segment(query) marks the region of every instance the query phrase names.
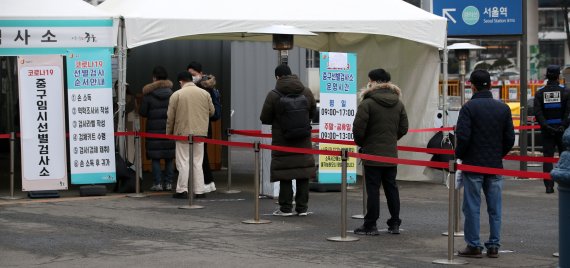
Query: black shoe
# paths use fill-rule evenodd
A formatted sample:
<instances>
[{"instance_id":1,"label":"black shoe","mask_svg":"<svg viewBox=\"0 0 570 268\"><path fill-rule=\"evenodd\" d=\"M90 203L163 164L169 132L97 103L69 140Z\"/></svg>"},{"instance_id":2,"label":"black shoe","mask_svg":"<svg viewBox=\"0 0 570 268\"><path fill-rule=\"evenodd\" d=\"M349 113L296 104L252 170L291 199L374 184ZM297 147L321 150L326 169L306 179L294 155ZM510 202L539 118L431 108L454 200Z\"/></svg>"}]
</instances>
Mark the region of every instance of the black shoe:
<instances>
[{"instance_id":1,"label":"black shoe","mask_svg":"<svg viewBox=\"0 0 570 268\"><path fill-rule=\"evenodd\" d=\"M354 230L354 234L360 235L364 235L375 236L380 235L376 226L370 227L365 227L363 224L362 226L357 228Z\"/></svg>"},{"instance_id":2,"label":"black shoe","mask_svg":"<svg viewBox=\"0 0 570 268\"><path fill-rule=\"evenodd\" d=\"M399 225L391 225L393 226L389 226L388 231L388 233L393 234L400 234L400 232Z\"/></svg>"},{"instance_id":3,"label":"black shoe","mask_svg":"<svg viewBox=\"0 0 570 268\"><path fill-rule=\"evenodd\" d=\"M206 198L206 194L195 194L194 197L196 199L201 199Z\"/></svg>"},{"instance_id":4,"label":"black shoe","mask_svg":"<svg viewBox=\"0 0 570 268\"><path fill-rule=\"evenodd\" d=\"M546 189L546 193L549 194L554 193L554 191L553 187L548 187L547 185Z\"/></svg>"},{"instance_id":5,"label":"black shoe","mask_svg":"<svg viewBox=\"0 0 570 268\"><path fill-rule=\"evenodd\" d=\"M492 258L497 258L499 257L498 248L496 247L491 247L487 249L487 254L486 252L487 257Z\"/></svg>"},{"instance_id":6,"label":"black shoe","mask_svg":"<svg viewBox=\"0 0 570 268\"><path fill-rule=\"evenodd\" d=\"M466 249L460 250L458 252L458 256L464 257L477 258L482 258L482 253L481 248L477 247L472 247L468 245L464 248Z\"/></svg>"},{"instance_id":7,"label":"black shoe","mask_svg":"<svg viewBox=\"0 0 570 268\"><path fill-rule=\"evenodd\" d=\"M174 196L171 197L178 199L188 199L188 192L184 192L180 193L176 193L172 195Z\"/></svg>"}]
</instances>

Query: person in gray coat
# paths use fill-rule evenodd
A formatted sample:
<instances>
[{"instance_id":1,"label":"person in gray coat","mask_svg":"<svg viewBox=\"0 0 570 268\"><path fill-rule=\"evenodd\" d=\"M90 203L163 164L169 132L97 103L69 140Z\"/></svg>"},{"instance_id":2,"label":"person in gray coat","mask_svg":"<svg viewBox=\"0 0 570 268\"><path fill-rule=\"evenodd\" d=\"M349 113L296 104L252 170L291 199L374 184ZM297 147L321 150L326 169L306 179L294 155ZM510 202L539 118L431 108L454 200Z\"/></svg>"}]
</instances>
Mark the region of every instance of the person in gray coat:
<instances>
[{"instance_id":1,"label":"person in gray coat","mask_svg":"<svg viewBox=\"0 0 570 268\"><path fill-rule=\"evenodd\" d=\"M295 212L300 216L307 216L309 193L309 179L315 175L316 169L313 155L296 153L282 152L274 150L271 153L270 182L280 181L279 202L280 208L273 213L273 215L280 216L293 216L293 197L292 180L296 179ZM280 95L301 94L305 96L308 102L308 110L309 118L312 118L316 109L316 102L312 93L309 88L305 87L296 75L292 75L290 68L285 64L281 64L275 70L276 83L275 88L268 93L264 103L260 117L262 124L272 125L272 145L305 148L312 148L312 144L310 135L304 138L292 139L286 139L279 123L279 115L277 112L277 107L281 97Z\"/></svg>"},{"instance_id":2,"label":"person in gray coat","mask_svg":"<svg viewBox=\"0 0 570 268\"><path fill-rule=\"evenodd\" d=\"M408 132L408 119L404 105L400 100L401 90L395 85L390 82L390 74L383 69L375 69L369 72L369 82L366 89L362 93L362 100L358 108L353 124L353 131L355 143L361 147L361 152L372 155L397 158L397 141ZM377 162L363 159L366 186L368 198L367 203L367 212L362 226L354 230L354 234L365 235L379 235L376 223L379 217L379 187L383 186L387 201L388 207L391 217L387 222L389 233L400 234L399 227L402 221L399 217L400 207L399 193L396 181L397 169L397 164Z\"/></svg>"},{"instance_id":3,"label":"person in gray coat","mask_svg":"<svg viewBox=\"0 0 570 268\"><path fill-rule=\"evenodd\" d=\"M146 127L146 132L150 133L165 134L166 132L167 111L170 97L173 93L172 89L173 83L167 77L167 73L164 67L158 66L153 69L153 82L143 87L143 97L142 104L139 111L140 115L147 118ZM152 191L172 190L172 180L174 176L174 170L175 144L174 140L146 138L146 150L147 158L152 159L152 168L153 182ZM165 160L164 181L162 181L162 173L160 163L161 159Z\"/></svg>"}]
</instances>

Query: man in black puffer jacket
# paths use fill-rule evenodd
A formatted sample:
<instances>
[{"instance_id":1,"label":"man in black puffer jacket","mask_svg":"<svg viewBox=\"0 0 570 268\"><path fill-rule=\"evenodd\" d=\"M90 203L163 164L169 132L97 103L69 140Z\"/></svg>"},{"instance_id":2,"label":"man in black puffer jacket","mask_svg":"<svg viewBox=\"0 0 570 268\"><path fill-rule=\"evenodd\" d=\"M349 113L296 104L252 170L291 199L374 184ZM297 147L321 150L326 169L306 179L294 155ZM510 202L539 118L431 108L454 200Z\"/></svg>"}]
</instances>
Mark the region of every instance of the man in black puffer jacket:
<instances>
[{"instance_id":1,"label":"man in black puffer jacket","mask_svg":"<svg viewBox=\"0 0 570 268\"><path fill-rule=\"evenodd\" d=\"M172 94L172 82L167 79L167 72L162 66L158 66L153 69L153 82L143 87L143 100L140 109L140 115L147 118L146 128L146 132L150 133L165 134L166 132L167 113L170 97ZM175 141L171 140L146 138L146 149L147 157L152 160L153 185L151 188L152 191L172 190L172 181L174 174ZM161 158L165 160L164 180L161 184L161 179L162 175L160 163Z\"/></svg>"},{"instance_id":2,"label":"man in black puffer jacket","mask_svg":"<svg viewBox=\"0 0 570 268\"><path fill-rule=\"evenodd\" d=\"M503 168L502 159L513 148L515 137L510 108L506 104L494 99L490 90L490 74L484 70L474 70L471 75L470 80L474 94L471 100L466 103L460 110L456 128L457 146L455 152L457 158L461 159L465 165L470 165L494 168ZM487 204L487 211L489 215L490 231L489 240L484 244L487 249L487 256L493 258L498 257L498 250L500 246L500 237L503 177L499 175L492 175L469 172L463 172L464 192L463 212L465 216L464 231L464 239L467 244L466 248L458 252L458 256L481 258L482 247L479 236L480 222L481 189L484 192Z\"/></svg>"}]
</instances>

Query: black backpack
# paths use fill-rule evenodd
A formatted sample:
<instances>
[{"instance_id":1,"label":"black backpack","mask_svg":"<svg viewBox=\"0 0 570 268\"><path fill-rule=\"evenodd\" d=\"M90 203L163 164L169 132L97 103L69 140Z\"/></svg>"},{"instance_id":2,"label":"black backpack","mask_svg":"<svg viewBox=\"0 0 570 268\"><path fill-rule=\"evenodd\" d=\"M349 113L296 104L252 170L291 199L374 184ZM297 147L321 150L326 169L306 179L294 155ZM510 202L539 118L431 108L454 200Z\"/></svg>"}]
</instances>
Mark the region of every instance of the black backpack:
<instances>
[{"instance_id":1,"label":"black backpack","mask_svg":"<svg viewBox=\"0 0 570 268\"><path fill-rule=\"evenodd\" d=\"M277 90L272 90L280 96L279 102L276 108L277 114L277 120L283 134L284 138L290 140L310 137L311 133L311 128L309 114L310 107L309 102L306 96L302 94L289 94L285 95Z\"/></svg>"}]
</instances>

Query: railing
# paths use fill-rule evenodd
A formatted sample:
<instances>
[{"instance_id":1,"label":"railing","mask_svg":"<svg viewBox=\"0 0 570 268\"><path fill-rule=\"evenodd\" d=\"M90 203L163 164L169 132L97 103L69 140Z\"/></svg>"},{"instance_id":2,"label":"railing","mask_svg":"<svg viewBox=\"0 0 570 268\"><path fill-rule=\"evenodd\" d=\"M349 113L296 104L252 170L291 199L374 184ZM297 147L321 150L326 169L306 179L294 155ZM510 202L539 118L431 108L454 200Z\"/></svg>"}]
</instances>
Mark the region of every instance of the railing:
<instances>
[{"instance_id":1,"label":"railing","mask_svg":"<svg viewBox=\"0 0 570 268\"><path fill-rule=\"evenodd\" d=\"M519 82L501 85L496 81L492 81L492 90L498 90L499 95L499 99L505 102L516 102L520 101L520 86ZM448 80L448 96L460 96L460 86L459 80ZM533 97L538 89L544 85L544 81L536 81L538 82L528 83L528 98ZM441 97L443 90L443 84L441 80L439 83L439 93ZM470 84L466 83L466 88L470 88Z\"/></svg>"}]
</instances>

